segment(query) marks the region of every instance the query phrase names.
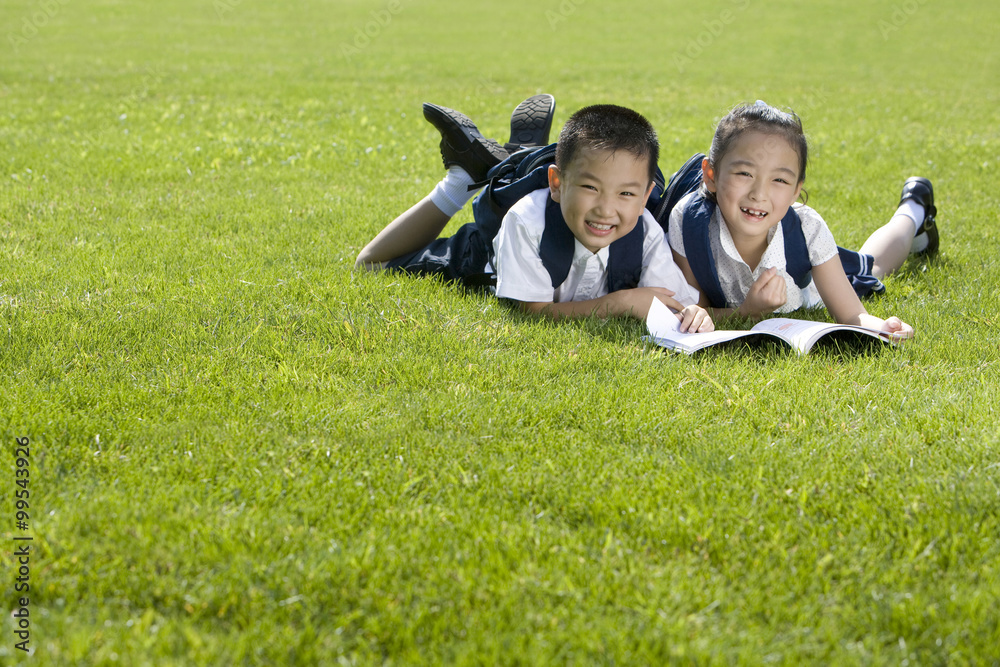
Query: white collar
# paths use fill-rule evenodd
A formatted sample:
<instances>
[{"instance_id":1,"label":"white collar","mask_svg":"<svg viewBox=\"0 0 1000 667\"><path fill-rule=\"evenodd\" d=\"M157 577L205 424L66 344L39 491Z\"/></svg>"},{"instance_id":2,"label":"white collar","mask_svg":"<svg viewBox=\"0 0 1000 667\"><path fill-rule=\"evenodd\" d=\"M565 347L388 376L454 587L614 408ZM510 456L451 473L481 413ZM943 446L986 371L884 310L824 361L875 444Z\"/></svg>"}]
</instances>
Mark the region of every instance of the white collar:
<instances>
[{"instance_id":1,"label":"white collar","mask_svg":"<svg viewBox=\"0 0 1000 667\"><path fill-rule=\"evenodd\" d=\"M786 270L786 260L784 252L783 229L780 223L768 230L768 244L756 269L751 272L754 278L758 277L768 268L774 267L781 271ZM741 256L735 245L735 243L718 207L717 206L714 217L719 229L719 237L722 249L731 260L749 268L748 264Z\"/></svg>"}]
</instances>

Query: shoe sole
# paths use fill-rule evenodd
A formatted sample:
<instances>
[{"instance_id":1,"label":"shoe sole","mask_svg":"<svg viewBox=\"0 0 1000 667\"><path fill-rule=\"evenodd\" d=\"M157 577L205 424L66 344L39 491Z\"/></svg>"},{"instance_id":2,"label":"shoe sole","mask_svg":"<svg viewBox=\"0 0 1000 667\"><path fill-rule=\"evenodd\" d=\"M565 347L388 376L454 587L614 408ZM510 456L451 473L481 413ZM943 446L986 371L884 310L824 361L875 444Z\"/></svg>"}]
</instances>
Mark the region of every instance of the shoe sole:
<instances>
[{"instance_id":1,"label":"shoe sole","mask_svg":"<svg viewBox=\"0 0 1000 667\"><path fill-rule=\"evenodd\" d=\"M512 111L510 139L504 148L509 152L513 152L522 147L537 146L546 146L549 142L549 134L551 129L555 107L555 100L553 96L548 94L538 94L523 101Z\"/></svg>"}]
</instances>

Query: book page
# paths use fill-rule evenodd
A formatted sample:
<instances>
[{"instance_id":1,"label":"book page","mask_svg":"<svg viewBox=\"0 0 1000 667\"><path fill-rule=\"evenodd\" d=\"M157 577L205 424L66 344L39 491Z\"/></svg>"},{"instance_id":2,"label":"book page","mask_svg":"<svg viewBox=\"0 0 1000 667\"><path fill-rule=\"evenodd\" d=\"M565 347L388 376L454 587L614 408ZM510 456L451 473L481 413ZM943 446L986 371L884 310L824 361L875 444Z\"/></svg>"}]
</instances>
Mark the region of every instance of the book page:
<instances>
[{"instance_id":1,"label":"book page","mask_svg":"<svg viewBox=\"0 0 1000 667\"><path fill-rule=\"evenodd\" d=\"M858 335L884 339L878 331L857 326L834 324L787 318L771 318L758 323L753 327L752 331L768 332L783 338L793 347L801 352L807 352L821 337L834 332L843 332L849 335Z\"/></svg>"},{"instance_id":2,"label":"book page","mask_svg":"<svg viewBox=\"0 0 1000 667\"><path fill-rule=\"evenodd\" d=\"M683 333L679 331L680 321L676 315L658 299L654 298L647 316L646 322L652 341L663 347L684 352L689 354L709 346L748 336L752 336L758 333L753 331L717 331L705 333Z\"/></svg>"}]
</instances>

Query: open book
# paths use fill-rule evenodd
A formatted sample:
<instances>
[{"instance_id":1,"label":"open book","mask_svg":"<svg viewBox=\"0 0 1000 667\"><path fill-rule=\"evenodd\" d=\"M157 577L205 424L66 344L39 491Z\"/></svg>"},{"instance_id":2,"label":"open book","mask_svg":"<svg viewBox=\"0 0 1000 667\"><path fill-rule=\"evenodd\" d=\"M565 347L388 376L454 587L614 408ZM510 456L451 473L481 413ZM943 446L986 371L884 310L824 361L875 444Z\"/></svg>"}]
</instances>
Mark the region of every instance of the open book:
<instances>
[{"instance_id":1,"label":"open book","mask_svg":"<svg viewBox=\"0 0 1000 667\"><path fill-rule=\"evenodd\" d=\"M843 345L850 348L894 343L902 339L880 331L857 326L833 324L786 318L774 318L762 320L749 330L733 331L717 331L706 333L683 333L679 331L680 319L659 300L654 298L646 320L649 336L643 338L666 348L691 354L705 348L734 341L751 345L762 342L781 343L803 354L820 342Z\"/></svg>"}]
</instances>

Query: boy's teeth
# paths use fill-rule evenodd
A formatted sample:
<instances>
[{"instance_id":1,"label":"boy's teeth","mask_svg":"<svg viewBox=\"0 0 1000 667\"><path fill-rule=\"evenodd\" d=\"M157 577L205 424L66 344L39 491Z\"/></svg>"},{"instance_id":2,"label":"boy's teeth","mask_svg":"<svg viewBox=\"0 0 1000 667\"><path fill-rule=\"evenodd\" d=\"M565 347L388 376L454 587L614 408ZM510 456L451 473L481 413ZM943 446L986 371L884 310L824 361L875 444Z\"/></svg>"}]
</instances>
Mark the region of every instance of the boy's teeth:
<instances>
[{"instance_id":1,"label":"boy's teeth","mask_svg":"<svg viewBox=\"0 0 1000 667\"><path fill-rule=\"evenodd\" d=\"M592 222L587 223L594 228L601 231L606 231L612 229L612 225L604 225Z\"/></svg>"}]
</instances>

